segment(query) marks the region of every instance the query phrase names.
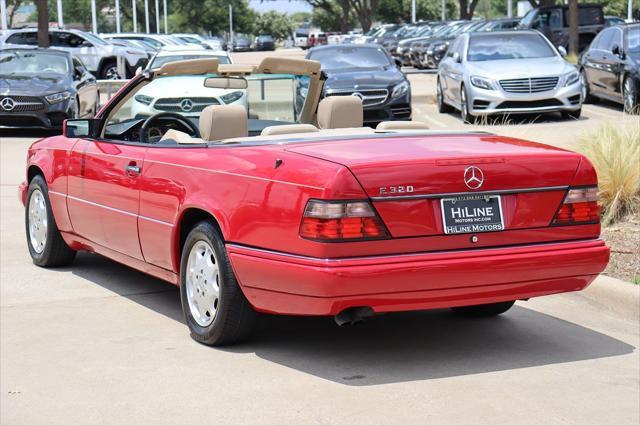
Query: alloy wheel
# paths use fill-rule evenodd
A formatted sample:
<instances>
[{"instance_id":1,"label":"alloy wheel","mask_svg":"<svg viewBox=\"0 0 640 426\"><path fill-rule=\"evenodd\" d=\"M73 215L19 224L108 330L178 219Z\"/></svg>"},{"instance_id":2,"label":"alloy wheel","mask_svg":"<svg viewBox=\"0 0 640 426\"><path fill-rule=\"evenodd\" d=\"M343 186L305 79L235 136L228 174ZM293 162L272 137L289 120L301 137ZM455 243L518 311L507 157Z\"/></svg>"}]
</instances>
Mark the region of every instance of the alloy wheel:
<instances>
[{"instance_id":1,"label":"alloy wheel","mask_svg":"<svg viewBox=\"0 0 640 426\"><path fill-rule=\"evenodd\" d=\"M193 318L200 327L208 327L214 320L218 307L220 295L219 270L219 262L213 249L209 243L203 240L199 240L193 245L189 254L186 272L186 294L190 312Z\"/></svg>"},{"instance_id":2,"label":"alloy wheel","mask_svg":"<svg viewBox=\"0 0 640 426\"><path fill-rule=\"evenodd\" d=\"M106 79L111 80L116 80L120 79L120 76L118 72L117 66L113 65L115 66L111 66L106 69L105 74Z\"/></svg>"},{"instance_id":3,"label":"alloy wheel","mask_svg":"<svg viewBox=\"0 0 640 426\"><path fill-rule=\"evenodd\" d=\"M31 194L28 207L28 215L29 221L28 225L30 244L34 251L39 254L43 252L47 241L48 219L46 202L43 194L39 189L35 189Z\"/></svg>"},{"instance_id":4,"label":"alloy wheel","mask_svg":"<svg viewBox=\"0 0 640 426\"><path fill-rule=\"evenodd\" d=\"M623 90L624 102L624 110L628 113L633 113L635 108L638 108L637 104L634 84L631 78L627 77L624 82Z\"/></svg>"}]
</instances>

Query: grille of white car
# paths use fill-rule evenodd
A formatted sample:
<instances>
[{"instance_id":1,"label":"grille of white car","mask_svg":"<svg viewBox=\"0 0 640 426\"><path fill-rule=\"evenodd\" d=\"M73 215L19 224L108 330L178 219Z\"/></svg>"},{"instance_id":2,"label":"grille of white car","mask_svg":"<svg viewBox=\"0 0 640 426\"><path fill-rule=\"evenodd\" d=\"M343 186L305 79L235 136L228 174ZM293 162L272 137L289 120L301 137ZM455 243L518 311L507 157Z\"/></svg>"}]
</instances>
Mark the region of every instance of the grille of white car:
<instances>
[{"instance_id":1,"label":"grille of white car","mask_svg":"<svg viewBox=\"0 0 640 426\"><path fill-rule=\"evenodd\" d=\"M215 98L211 97L189 97L185 98L159 98L153 106L157 110L172 112L200 112L208 106L213 105L220 105L219 101Z\"/></svg>"},{"instance_id":2,"label":"grille of white car","mask_svg":"<svg viewBox=\"0 0 640 426\"><path fill-rule=\"evenodd\" d=\"M326 96L356 96L361 98L364 107L373 106L383 104L387 100L389 92L385 89L372 89L354 90L348 89L350 90L328 90Z\"/></svg>"},{"instance_id":3,"label":"grille of white car","mask_svg":"<svg viewBox=\"0 0 640 426\"><path fill-rule=\"evenodd\" d=\"M540 77L538 78L528 78L512 79L500 80L499 82L504 91L511 93L538 93L553 90L557 85L560 77Z\"/></svg>"}]
</instances>

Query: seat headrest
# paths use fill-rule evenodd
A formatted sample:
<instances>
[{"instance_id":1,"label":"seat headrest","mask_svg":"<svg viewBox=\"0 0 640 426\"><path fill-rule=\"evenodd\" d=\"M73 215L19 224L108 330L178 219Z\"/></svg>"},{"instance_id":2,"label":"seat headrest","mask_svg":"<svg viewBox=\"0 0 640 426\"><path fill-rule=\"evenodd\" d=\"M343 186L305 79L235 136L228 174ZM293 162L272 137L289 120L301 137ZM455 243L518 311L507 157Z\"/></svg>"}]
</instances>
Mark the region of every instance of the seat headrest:
<instances>
[{"instance_id":1,"label":"seat headrest","mask_svg":"<svg viewBox=\"0 0 640 426\"><path fill-rule=\"evenodd\" d=\"M359 97L353 96L331 96L325 98L318 104L317 117L318 126L322 129L357 128L363 126L363 108L362 101Z\"/></svg>"},{"instance_id":2,"label":"seat headrest","mask_svg":"<svg viewBox=\"0 0 640 426\"><path fill-rule=\"evenodd\" d=\"M407 130L425 130L430 128L426 123L418 121L383 121L376 126L376 131L384 131Z\"/></svg>"},{"instance_id":3,"label":"seat headrest","mask_svg":"<svg viewBox=\"0 0 640 426\"><path fill-rule=\"evenodd\" d=\"M261 136L279 135L292 134L302 133L319 132L319 129L314 126L310 124L292 124L290 125L283 125L269 126L264 128L261 132Z\"/></svg>"},{"instance_id":4,"label":"seat headrest","mask_svg":"<svg viewBox=\"0 0 640 426\"><path fill-rule=\"evenodd\" d=\"M248 121L246 109L243 106L237 105L214 105L206 107L200 114L199 125L200 136L205 141L214 141L232 138L244 137L248 137Z\"/></svg>"}]
</instances>

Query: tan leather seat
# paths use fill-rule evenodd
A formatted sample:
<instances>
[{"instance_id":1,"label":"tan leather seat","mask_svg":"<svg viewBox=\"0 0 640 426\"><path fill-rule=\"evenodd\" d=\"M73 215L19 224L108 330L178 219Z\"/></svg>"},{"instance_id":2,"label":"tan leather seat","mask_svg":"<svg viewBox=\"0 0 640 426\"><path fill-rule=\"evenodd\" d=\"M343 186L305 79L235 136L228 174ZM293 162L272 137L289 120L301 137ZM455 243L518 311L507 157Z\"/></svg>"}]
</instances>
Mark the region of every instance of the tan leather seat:
<instances>
[{"instance_id":1,"label":"tan leather seat","mask_svg":"<svg viewBox=\"0 0 640 426\"><path fill-rule=\"evenodd\" d=\"M206 142L199 138L194 138L184 132L179 131L174 129L169 129L163 136L159 143L170 141L174 141L179 144L183 145L184 144L202 144Z\"/></svg>"},{"instance_id":2,"label":"tan leather seat","mask_svg":"<svg viewBox=\"0 0 640 426\"><path fill-rule=\"evenodd\" d=\"M318 128L312 125L308 124L293 124L289 125L285 125L269 126L264 128L261 132L261 136L283 135L287 134L310 133L315 132L319 132Z\"/></svg>"},{"instance_id":3,"label":"tan leather seat","mask_svg":"<svg viewBox=\"0 0 640 426\"><path fill-rule=\"evenodd\" d=\"M331 96L324 99L318 104L317 117L318 126L322 129L357 128L363 126L363 108L361 99L354 96Z\"/></svg>"},{"instance_id":4,"label":"tan leather seat","mask_svg":"<svg viewBox=\"0 0 640 426\"><path fill-rule=\"evenodd\" d=\"M376 127L376 131L385 131L408 130L427 130L430 128L426 123L418 121L385 121L380 123Z\"/></svg>"},{"instance_id":5,"label":"tan leather seat","mask_svg":"<svg viewBox=\"0 0 640 426\"><path fill-rule=\"evenodd\" d=\"M248 119L246 109L240 105L213 105L207 107L201 112L199 122L199 129L201 138L205 141L215 141L232 138L248 137Z\"/></svg>"}]
</instances>

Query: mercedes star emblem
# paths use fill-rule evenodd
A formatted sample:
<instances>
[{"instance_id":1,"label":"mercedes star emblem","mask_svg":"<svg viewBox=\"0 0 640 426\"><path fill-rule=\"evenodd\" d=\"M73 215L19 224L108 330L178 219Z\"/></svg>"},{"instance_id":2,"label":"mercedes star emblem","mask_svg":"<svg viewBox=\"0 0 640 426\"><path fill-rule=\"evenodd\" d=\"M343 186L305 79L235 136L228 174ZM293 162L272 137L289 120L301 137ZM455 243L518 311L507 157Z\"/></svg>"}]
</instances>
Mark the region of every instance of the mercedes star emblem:
<instances>
[{"instance_id":1,"label":"mercedes star emblem","mask_svg":"<svg viewBox=\"0 0 640 426\"><path fill-rule=\"evenodd\" d=\"M464 182L468 188L473 189L479 189L482 185L484 181L484 176L482 170L479 168L474 166L470 166L465 169L464 174Z\"/></svg>"},{"instance_id":2,"label":"mercedes star emblem","mask_svg":"<svg viewBox=\"0 0 640 426\"><path fill-rule=\"evenodd\" d=\"M184 112L188 112L192 110L193 108L193 103L191 99L184 99L180 102L180 106L181 108Z\"/></svg>"},{"instance_id":3,"label":"mercedes star emblem","mask_svg":"<svg viewBox=\"0 0 640 426\"><path fill-rule=\"evenodd\" d=\"M0 105L4 111L10 111L14 109L15 107L15 103L13 99L8 97L4 97L0 102Z\"/></svg>"}]
</instances>

